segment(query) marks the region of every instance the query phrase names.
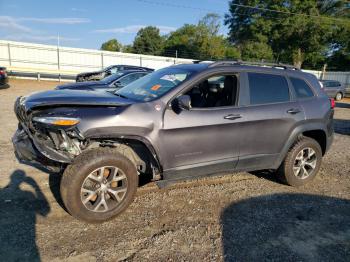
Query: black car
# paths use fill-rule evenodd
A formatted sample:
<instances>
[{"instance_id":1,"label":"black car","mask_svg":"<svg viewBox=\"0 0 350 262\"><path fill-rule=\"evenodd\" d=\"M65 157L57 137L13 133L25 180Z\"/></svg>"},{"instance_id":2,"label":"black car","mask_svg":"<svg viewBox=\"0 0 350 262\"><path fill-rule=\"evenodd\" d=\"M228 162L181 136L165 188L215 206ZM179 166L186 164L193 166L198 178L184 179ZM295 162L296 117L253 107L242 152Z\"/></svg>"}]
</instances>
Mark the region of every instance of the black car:
<instances>
[{"instance_id":1,"label":"black car","mask_svg":"<svg viewBox=\"0 0 350 262\"><path fill-rule=\"evenodd\" d=\"M333 128L334 100L327 97L315 76L301 71L291 66L265 64L258 66L243 62L221 61L220 62L177 65L158 70L113 93L75 90L53 90L35 93L27 97L17 98L15 110L20 125L13 139L16 155L20 160L40 164L46 168L64 170L60 186L61 197L68 211L75 217L90 222L103 222L121 213L133 201L140 179L151 178L161 187L180 180L226 172L264 170L275 170L275 175L285 183L294 186L301 186L313 180L318 173L322 160L333 140Z\"/></svg>"},{"instance_id":2,"label":"black car","mask_svg":"<svg viewBox=\"0 0 350 262\"><path fill-rule=\"evenodd\" d=\"M0 87L2 87L7 86L8 82L8 76L7 74L6 67L0 67Z\"/></svg>"},{"instance_id":3,"label":"black car","mask_svg":"<svg viewBox=\"0 0 350 262\"><path fill-rule=\"evenodd\" d=\"M112 65L107 67L102 70L93 72L89 72L81 73L76 76L76 82L93 81L98 81L116 73L120 71L131 70L138 70L140 71L151 72L155 70L150 68L145 67L126 65Z\"/></svg>"},{"instance_id":4,"label":"black car","mask_svg":"<svg viewBox=\"0 0 350 262\"><path fill-rule=\"evenodd\" d=\"M122 70L124 71L119 71L99 81L80 82L68 84L61 85L54 88L57 90L65 89L84 90L106 91L110 91L112 92L117 90L150 73L149 71L131 70Z\"/></svg>"}]
</instances>

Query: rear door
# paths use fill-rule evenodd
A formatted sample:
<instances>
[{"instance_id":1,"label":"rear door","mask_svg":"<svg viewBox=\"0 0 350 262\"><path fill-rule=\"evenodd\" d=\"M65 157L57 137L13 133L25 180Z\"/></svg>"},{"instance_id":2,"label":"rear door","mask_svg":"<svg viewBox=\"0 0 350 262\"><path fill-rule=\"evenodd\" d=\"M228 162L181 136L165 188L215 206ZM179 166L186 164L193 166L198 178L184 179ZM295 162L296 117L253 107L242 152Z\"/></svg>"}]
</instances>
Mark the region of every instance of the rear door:
<instances>
[{"instance_id":1,"label":"rear door","mask_svg":"<svg viewBox=\"0 0 350 262\"><path fill-rule=\"evenodd\" d=\"M287 79L283 74L274 74L262 72L247 72L248 86L248 98L247 105L242 113L241 137L239 145L240 149L238 169L251 169L268 168L274 164L287 140L290 134L298 122L304 120L304 113L301 106L295 100Z\"/></svg>"}]
</instances>

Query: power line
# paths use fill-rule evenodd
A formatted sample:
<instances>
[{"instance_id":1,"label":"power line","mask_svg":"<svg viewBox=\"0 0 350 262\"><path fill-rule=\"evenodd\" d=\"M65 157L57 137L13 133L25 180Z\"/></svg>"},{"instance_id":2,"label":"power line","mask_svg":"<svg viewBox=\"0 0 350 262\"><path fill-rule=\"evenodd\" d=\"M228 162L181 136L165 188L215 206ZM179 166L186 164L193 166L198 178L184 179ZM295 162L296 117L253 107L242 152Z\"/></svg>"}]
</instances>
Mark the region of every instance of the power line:
<instances>
[{"instance_id":1,"label":"power line","mask_svg":"<svg viewBox=\"0 0 350 262\"><path fill-rule=\"evenodd\" d=\"M261 11L277 13L282 14L300 16L307 17L311 18L324 19L342 22L345 22L350 23L350 19L337 18L325 16L317 15L312 15L308 14L291 12L276 10L265 8L239 4L230 3L230 5L232 5L243 8L257 10ZM210 12L218 12L218 10L209 9L179 4L177 4L152 0L137 0L137 1L150 4L157 5L172 7L196 10ZM250 14L245 14L248 15Z\"/></svg>"}]
</instances>

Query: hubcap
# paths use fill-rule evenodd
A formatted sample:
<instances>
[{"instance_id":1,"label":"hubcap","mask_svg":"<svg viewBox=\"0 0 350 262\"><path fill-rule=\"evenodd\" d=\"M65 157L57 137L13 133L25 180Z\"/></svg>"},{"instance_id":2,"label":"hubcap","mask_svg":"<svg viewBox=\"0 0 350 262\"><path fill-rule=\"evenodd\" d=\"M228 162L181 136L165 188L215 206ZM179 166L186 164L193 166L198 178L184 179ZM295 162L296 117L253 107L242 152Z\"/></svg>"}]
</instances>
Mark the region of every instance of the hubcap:
<instances>
[{"instance_id":1,"label":"hubcap","mask_svg":"<svg viewBox=\"0 0 350 262\"><path fill-rule=\"evenodd\" d=\"M112 166L105 166L95 170L88 175L82 184L81 189L81 200L84 205L88 210L96 212L106 212L114 209L119 206L125 197L127 190L127 178L123 171L116 167Z\"/></svg>"},{"instance_id":2,"label":"hubcap","mask_svg":"<svg viewBox=\"0 0 350 262\"><path fill-rule=\"evenodd\" d=\"M336 100L341 100L342 96L339 92L336 96Z\"/></svg>"},{"instance_id":3,"label":"hubcap","mask_svg":"<svg viewBox=\"0 0 350 262\"><path fill-rule=\"evenodd\" d=\"M295 176L301 179L304 179L310 176L316 168L317 160L316 152L311 148L303 148L297 155L294 162L293 171Z\"/></svg>"}]
</instances>

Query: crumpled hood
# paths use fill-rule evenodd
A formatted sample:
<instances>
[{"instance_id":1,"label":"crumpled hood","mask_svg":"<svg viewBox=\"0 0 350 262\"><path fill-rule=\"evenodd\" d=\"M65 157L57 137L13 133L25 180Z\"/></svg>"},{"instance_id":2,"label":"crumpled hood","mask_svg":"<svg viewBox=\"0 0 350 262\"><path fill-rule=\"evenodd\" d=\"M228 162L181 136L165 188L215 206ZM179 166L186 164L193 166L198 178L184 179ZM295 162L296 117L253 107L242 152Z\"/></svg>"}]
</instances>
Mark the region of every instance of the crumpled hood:
<instances>
[{"instance_id":1,"label":"crumpled hood","mask_svg":"<svg viewBox=\"0 0 350 262\"><path fill-rule=\"evenodd\" d=\"M81 105L102 106L123 106L128 105L134 103L131 100L120 97L108 92L85 91L81 90L52 90L48 91L34 93L27 97L23 101L25 107L27 111L35 108L47 106Z\"/></svg>"}]
</instances>

